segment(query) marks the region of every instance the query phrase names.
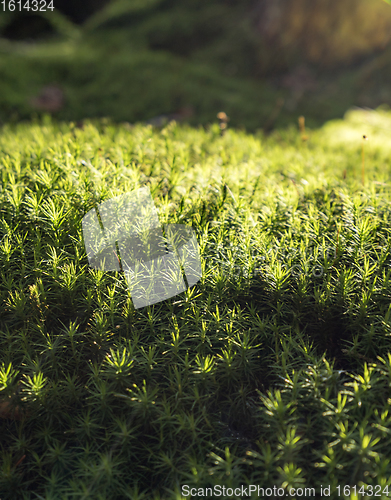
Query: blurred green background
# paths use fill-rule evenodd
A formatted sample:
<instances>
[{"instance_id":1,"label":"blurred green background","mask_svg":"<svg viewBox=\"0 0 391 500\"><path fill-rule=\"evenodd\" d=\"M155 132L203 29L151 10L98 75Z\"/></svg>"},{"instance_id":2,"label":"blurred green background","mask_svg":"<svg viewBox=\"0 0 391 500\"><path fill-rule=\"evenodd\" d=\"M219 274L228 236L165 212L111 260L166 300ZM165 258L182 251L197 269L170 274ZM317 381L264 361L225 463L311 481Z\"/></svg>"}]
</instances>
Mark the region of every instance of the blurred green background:
<instances>
[{"instance_id":1,"label":"blurred green background","mask_svg":"<svg viewBox=\"0 0 391 500\"><path fill-rule=\"evenodd\" d=\"M147 121L160 126L171 118L197 125L216 121L216 114L223 109L230 118L230 126L245 128L249 131L266 130L296 122L299 115L304 115L308 126L317 126L329 119L340 117L351 106L369 107L388 106L391 100L391 6L382 0L231 0L71 0L54 0L55 9L44 12L19 11L0 11L0 121L4 123L36 118L49 113L58 119L79 122L86 118L105 117L121 122Z\"/></svg>"}]
</instances>

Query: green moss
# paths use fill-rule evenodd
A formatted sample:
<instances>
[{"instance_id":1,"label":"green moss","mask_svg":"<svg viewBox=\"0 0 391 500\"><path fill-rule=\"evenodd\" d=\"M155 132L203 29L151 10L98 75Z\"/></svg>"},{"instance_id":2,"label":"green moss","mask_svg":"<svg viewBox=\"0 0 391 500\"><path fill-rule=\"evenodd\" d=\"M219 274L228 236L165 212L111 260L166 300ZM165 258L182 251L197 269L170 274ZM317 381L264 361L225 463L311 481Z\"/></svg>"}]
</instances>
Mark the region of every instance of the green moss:
<instances>
[{"instance_id":1,"label":"green moss","mask_svg":"<svg viewBox=\"0 0 391 500\"><path fill-rule=\"evenodd\" d=\"M309 140L303 141L295 127L275 131L267 138L231 128L222 137L216 122L206 129L170 124L159 131L150 126L115 125L106 120L56 124L46 117L42 122L4 126L0 135L0 395L0 496L4 498L180 498L181 486L237 488L246 485L316 488L318 498L321 486L330 485L334 496L338 485L390 486L389 436L391 425L388 413L390 397L390 226L389 111L356 111L317 130L307 130ZM135 311L122 273L96 271L89 267L82 236L81 219L95 204L143 185L149 185L162 223L188 224L196 230L204 272L201 281L190 290L158 304ZM370 138L365 144L365 185L361 186L361 146L364 133Z\"/></svg>"}]
</instances>

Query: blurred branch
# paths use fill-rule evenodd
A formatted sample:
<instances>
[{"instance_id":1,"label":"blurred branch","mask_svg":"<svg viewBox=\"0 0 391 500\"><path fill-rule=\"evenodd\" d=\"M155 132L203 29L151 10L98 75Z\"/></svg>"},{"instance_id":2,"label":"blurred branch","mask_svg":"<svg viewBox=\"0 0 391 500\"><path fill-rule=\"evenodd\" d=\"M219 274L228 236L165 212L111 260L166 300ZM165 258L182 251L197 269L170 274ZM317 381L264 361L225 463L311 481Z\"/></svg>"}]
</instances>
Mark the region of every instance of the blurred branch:
<instances>
[{"instance_id":1,"label":"blurred branch","mask_svg":"<svg viewBox=\"0 0 391 500\"><path fill-rule=\"evenodd\" d=\"M163 0L114 0L89 18L84 25L84 27L87 31L96 29L107 22L121 17L128 14L134 14L137 12L147 11L160 4Z\"/></svg>"}]
</instances>

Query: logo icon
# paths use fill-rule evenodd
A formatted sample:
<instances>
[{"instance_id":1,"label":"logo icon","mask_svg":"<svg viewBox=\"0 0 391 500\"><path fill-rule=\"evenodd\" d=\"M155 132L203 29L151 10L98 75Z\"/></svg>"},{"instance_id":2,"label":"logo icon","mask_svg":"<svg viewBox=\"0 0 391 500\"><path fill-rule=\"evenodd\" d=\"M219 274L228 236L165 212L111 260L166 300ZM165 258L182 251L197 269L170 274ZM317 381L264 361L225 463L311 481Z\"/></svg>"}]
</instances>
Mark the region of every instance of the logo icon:
<instances>
[{"instance_id":1,"label":"logo icon","mask_svg":"<svg viewBox=\"0 0 391 500\"><path fill-rule=\"evenodd\" d=\"M165 300L178 294L197 283L202 276L201 264L198 245L194 230L188 226L176 224L160 225L158 214L148 187L145 187L119 196L103 202L84 216L82 222L83 236L89 264L92 268L108 271L118 271L123 270L129 287L133 303L136 309Z\"/></svg>"}]
</instances>

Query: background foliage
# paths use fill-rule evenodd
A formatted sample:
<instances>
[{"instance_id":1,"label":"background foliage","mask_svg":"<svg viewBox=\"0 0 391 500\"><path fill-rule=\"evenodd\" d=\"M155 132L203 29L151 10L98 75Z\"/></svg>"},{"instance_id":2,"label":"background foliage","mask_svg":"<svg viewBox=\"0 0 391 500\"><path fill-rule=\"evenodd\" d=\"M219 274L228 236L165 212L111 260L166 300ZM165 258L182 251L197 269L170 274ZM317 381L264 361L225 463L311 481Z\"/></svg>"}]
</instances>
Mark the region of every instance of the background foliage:
<instances>
[{"instance_id":1,"label":"background foliage","mask_svg":"<svg viewBox=\"0 0 391 500\"><path fill-rule=\"evenodd\" d=\"M75 24L58 10L41 15L4 13L0 20L0 118L3 122L23 119L47 112L60 119L77 121L87 117L109 116L118 121L134 122L173 112L193 124L208 124L222 108L231 117L231 125L244 126L251 130L289 124L303 113L312 125L343 114L349 106L356 105L374 107L389 102L389 47L391 20L391 9L381 0L312 1L302 0L254 1L192 0L184 4L176 0L117 0L108 3L91 15L85 14L84 23ZM61 101L46 96L48 88L59 88L63 96Z\"/></svg>"}]
</instances>

